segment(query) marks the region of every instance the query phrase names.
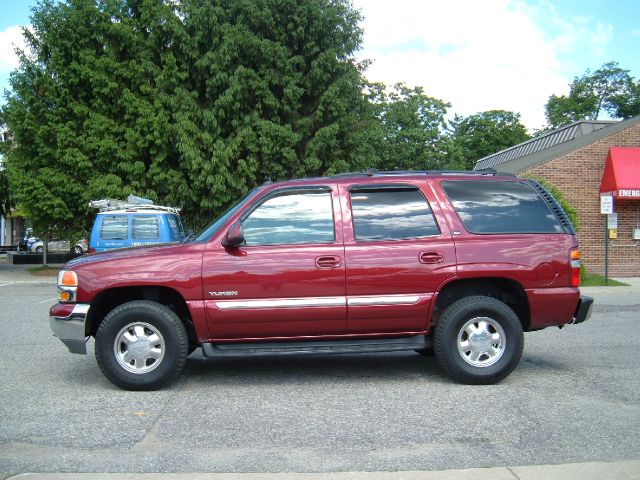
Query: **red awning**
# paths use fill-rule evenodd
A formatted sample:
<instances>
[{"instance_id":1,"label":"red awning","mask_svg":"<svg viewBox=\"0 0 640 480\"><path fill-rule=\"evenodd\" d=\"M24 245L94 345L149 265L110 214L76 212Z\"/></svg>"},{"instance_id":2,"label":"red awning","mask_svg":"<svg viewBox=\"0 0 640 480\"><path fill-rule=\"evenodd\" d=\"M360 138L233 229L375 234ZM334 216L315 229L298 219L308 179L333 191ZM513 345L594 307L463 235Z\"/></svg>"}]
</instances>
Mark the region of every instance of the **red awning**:
<instances>
[{"instance_id":1,"label":"red awning","mask_svg":"<svg viewBox=\"0 0 640 480\"><path fill-rule=\"evenodd\" d=\"M600 194L610 194L617 199L624 200L640 200L640 147L610 147L600 187Z\"/></svg>"}]
</instances>

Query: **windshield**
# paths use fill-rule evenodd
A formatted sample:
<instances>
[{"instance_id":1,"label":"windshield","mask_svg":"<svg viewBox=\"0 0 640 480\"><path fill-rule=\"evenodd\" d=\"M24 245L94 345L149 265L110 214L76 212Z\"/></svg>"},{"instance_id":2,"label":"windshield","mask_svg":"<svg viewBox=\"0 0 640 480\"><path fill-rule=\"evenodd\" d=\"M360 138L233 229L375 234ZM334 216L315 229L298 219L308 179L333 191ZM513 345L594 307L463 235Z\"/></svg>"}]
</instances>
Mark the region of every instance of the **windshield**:
<instances>
[{"instance_id":1,"label":"windshield","mask_svg":"<svg viewBox=\"0 0 640 480\"><path fill-rule=\"evenodd\" d=\"M234 205L227 210L223 215L214 221L201 232L193 241L207 241L217 232L226 221L237 212L258 189L254 189L249 192Z\"/></svg>"}]
</instances>

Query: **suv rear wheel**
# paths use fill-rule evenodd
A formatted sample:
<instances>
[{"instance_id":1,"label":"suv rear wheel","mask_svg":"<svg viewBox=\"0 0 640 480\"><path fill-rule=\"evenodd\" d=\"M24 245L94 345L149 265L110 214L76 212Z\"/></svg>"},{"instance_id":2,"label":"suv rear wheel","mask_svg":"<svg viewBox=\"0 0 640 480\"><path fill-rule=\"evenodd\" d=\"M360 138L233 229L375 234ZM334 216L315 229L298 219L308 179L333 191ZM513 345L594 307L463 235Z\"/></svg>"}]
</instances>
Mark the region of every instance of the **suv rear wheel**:
<instances>
[{"instance_id":1,"label":"suv rear wheel","mask_svg":"<svg viewBox=\"0 0 640 480\"><path fill-rule=\"evenodd\" d=\"M104 375L115 385L128 390L153 390L161 387L179 375L184 368L188 350L188 338L183 324L178 316L166 306L150 301L132 301L117 307L106 316L100 325L96 334L95 353L98 364Z\"/></svg>"},{"instance_id":2,"label":"suv rear wheel","mask_svg":"<svg viewBox=\"0 0 640 480\"><path fill-rule=\"evenodd\" d=\"M446 308L435 327L434 338L434 348L437 360L445 372L460 382L470 384L490 384L500 381L510 374L519 362L522 354L524 341L522 325L513 310L502 302L493 298L481 296L473 296L458 300Z\"/></svg>"}]
</instances>

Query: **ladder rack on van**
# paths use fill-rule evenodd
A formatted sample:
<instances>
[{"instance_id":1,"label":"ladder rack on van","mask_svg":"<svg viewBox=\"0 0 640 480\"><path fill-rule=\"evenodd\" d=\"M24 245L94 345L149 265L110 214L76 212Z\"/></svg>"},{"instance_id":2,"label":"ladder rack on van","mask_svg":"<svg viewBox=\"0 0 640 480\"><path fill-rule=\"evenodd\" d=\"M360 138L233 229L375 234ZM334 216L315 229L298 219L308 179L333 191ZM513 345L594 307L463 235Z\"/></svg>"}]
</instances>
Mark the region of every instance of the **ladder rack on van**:
<instances>
[{"instance_id":1,"label":"ladder rack on van","mask_svg":"<svg viewBox=\"0 0 640 480\"><path fill-rule=\"evenodd\" d=\"M135 203L114 199L105 199L90 201L88 205L92 208L95 208L102 212L118 210L134 210L138 211L145 210L159 210L175 214L179 214L180 208L156 205L147 203Z\"/></svg>"}]
</instances>

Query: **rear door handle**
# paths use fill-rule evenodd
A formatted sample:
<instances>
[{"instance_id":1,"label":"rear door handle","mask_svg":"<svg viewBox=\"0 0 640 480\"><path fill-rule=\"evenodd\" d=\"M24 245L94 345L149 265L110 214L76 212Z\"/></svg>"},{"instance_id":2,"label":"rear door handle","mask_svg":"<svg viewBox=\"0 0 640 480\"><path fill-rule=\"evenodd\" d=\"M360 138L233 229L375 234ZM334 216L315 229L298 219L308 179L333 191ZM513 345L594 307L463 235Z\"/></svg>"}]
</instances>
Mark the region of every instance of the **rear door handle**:
<instances>
[{"instance_id":1,"label":"rear door handle","mask_svg":"<svg viewBox=\"0 0 640 480\"><path fill-rule=\"evenodd\" d=\"M434 264L443 262L444 258L442 254L438 252L421 252L419 256L420 263L427 264Z\"/></svg>"},{"instance_id":2,"label":"rear door handle","mask_svg":"<svg viewBox=\"0 0 640 480\"><path fill-rule=\"evenodd\" d=\"M316 258L315 264L319 268L337 268L341 266L341 258L337 256L321 256Z\"/></svg>"}]
</instances>

